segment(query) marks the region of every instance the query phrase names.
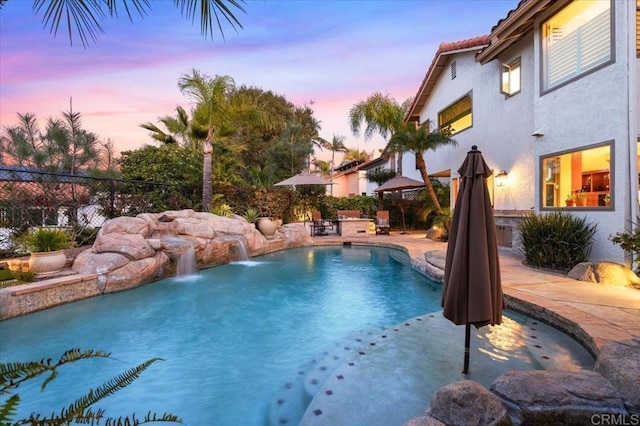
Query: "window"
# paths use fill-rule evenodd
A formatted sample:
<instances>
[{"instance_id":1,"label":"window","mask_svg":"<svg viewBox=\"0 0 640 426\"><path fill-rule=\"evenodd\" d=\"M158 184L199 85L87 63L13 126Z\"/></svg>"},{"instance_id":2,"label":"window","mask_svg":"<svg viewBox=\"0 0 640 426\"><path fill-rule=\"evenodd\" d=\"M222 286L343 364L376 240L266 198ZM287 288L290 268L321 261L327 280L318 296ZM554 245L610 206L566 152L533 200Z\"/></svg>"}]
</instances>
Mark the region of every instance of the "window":
<instances>
[{"instance_id":1,"label":"window","mask_svg":"<svg viewBox=\"0 0 640 426\"><path fill-rule=\"evenodd\" d=\"M612 142L596 145L577 150L559 153L546 156L541 158L541 209L565 207L610 208L613 192L613 181L610 171L613 165L612 160Z\"/></svg>"},{"instance_id":2,"label":"window","mask_svg":"<svg viewBox=\"0 0 640 426\"><path fill-rule=\"evenodd\" d=\"M452 133L455 134L472 126L472 99L471 95L467 95L462 98L443 110L438 115L438 123L441 130L449 127Z\"/></svg>"},{"instance_id":3,"label":"window","mask_svg":"<svg viewBox=\"0 0 640 426\"><path fill-rule=\"evenodd\" d=\"M520 68L521 70L520 62L520 58L517 59L508 64L502 64L501 69L501 93L510 96L520 92L521 83L520 78L521 80Z\"/></svg>"},{"instance_id":4,"label":"window","mask_svg":"<svg viewBox=\"0 0 640 426\"><path fill-rule=\"evenodd\" d=\"M457 68L456 61L453 61L451 64L450 68L451 78L452 80L456 78L457 74Z\"/></svg>"},{"instance_id":5,"label":"window","mask_svg":"<svg viewBox=\"0 0 640 426\"><path fill-rule=\"evenodd\" d=\"M640 58L640 0L636 0L636 44L637 56L639 56Z\"/></svg>"},{"instance_id":6,"label":"window","mask_svg":"<svg viewBox=\"0 0 640 426\"><path fill-rule=\"evenodd\" d=\"M542 39L543 92L552 89L573 79L592 71L613 61L613 48L612 5L610 0L575 0L543 24L542 29Z\"/></svg>"}]
</instances>

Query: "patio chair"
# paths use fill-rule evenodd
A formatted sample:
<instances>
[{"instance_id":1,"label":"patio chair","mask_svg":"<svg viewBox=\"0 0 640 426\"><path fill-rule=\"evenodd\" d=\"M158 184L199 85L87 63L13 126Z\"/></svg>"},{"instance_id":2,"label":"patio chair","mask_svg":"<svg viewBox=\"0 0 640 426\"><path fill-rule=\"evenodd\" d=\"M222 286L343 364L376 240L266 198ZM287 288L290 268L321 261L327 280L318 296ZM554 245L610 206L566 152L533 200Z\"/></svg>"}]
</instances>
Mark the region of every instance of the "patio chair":
<instances>
[{"instance_id":1,"label":"patio chair","mask_svg":"<svg viewBox=\"0 0 640 426\"><path fill-rule=\"evenodd\" d=\"M317 211L313 211L313 222L311 227L312 231L312 236L323 236L328 235L328 230L333 230L333 223L329 221L322 219L320 211L315 210Z\"/></svg>"},{"instance_id":2,"label":"patio chair","mask_svg":"<svg viewBox=\"0 0 640 426\"><path fill-rule=\"evenodd\" d=\"M378 210L376 213L376 235L381 234L389 235L390 228L389 219L389 210Z\"/></svg>"}]
</instances>

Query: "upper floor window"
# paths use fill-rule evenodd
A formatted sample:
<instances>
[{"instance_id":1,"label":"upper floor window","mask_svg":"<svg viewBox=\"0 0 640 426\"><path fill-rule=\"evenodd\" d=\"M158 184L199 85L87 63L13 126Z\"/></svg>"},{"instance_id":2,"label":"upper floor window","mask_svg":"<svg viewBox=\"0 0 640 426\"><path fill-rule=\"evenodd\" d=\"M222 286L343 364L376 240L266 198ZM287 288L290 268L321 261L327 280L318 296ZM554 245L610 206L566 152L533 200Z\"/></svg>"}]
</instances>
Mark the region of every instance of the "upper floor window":
<instances>
[{"instance_id":1,"label":"upper floor window","mask_svg":"<svg viewBox=\"0 0 640 426\"><path fill-rule=\"evenodd\" d=\"M546 156L541 158L541 184L540 191L542 199L541 208L578 207L601 208L608 208L612 207L613 181L611 176L612 164L612 142L608 142L571 151L567 151Z\"/></svg>"},{"instance_id":2,"label":"upper floor window","mask_svg":"<svg viewBox=\"0 0 640 426\"><path fill-rule=\"evenodd\" d=\"M501 93L510 96L520 92L521 84L521 72L520 74L521 67L520 62L520 58L517 59L508 64L502 64L501 69Z\"/></svg>"},{"instance_id":3,"label":"upper floor window","mask_svg":"<svg viewBox=\"0 0 640 426\"><path fill-rule=\"evenodd\" d=\"M457 74L457 68L456 61L454 61L451 63L450 70L451 74L451 78L452 80L456 78Z\"/></svg>"},{"instance_id":4,"label":"upper floor window","mask_svg":"<svg viewBox=\"0 0 640 426\"><path fill-rule=\"evenodd\" d=\"M472 126L472 98L470 94L453 103L438 114L438 125L439 129L444 129L449 127L451 131L451 134L455 134Z\"/></svg>"},{"instance_id":5,"label":"upper floor window","mask_svg":"<svg viewBox=\"0 0 640 426\"><path fill-rule=\"evenodd\" d=\"M636 44L637 56L639 56L640 58L640 0L636 0Z\"/></svg>"},{"instance_id":6,"label":"upper floor window","mask_svg":"<svg viewBox=\"0 0 640 426\"><path fill-rule=\"evenodd\" d=\"M602 65L613 61L613 31L612 18L613 8L610 0L575 0L568 5L542 25L542 40L543 92L549 90L591 71Z\"/></svg>"}]
</instances>

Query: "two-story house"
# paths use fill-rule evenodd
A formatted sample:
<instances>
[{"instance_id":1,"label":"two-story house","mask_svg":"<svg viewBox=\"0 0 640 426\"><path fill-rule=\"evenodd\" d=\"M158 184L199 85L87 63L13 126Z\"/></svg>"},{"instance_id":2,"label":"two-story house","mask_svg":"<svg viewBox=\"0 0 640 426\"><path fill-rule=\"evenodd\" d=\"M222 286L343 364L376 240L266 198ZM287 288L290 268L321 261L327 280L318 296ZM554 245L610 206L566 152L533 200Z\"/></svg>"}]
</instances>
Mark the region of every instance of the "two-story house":
<instances>
[{"instance_id":1,"label":"two-story house","mask_svg":"<svg viewBox=\"0 0 640 426\"><path fill-rule=\"evenodd\" d=\"M639 183L638 164L640 81L638 27L640 1L616 0L523 0L492 28L490 35L454 43L443 43L436 54L405 117L405 121L416 121L440 128L450 126L459 145L426 153L425 158L429 171L451 178L452 200L457 192L457 171L471 145L477 145L494 172L489 184L493 199L500 245L518 247L517 223L522 214L530 211L543 212L565 209L598 225L591 256L595 260L610 260L631 264L631 258L609 240L611 235L631 228L637 220ZM414 177L413 156L405 155L404 174Z\"/></svg>"}]
</instances>

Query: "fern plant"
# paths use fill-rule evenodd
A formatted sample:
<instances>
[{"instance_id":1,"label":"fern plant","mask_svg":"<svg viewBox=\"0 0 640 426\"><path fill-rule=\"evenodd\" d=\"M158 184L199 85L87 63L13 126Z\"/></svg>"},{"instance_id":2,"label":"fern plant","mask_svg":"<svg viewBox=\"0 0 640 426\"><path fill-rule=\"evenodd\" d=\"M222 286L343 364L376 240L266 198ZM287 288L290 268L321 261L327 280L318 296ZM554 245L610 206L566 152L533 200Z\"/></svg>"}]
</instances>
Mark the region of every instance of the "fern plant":
<instances>
[{"instance_id":1,"label":"fern plant","mask_svg":"<svg viewBox=\"0 0 640 426\"><path fill-rule=\"evenodd\" d=\"M131 384L152 364L163 359L153 358L114 377L95 389L90 389L87 394L59 410L58 414L54 413L47 415L33 413L26 419L14 419L20 402L20 396L16 389L25 382L45 374L49 374L41 386L41 391L45 391L46 386L58 376L58 368L63 365L76 362L84 359L99 358L110 358L110 353L102 351L72 349L67 351L53 364L51 359L37 361L0 363L0 397L9 395L7 399L0 404L0 425L20 425L24 424L39 425L67 425L73 422L100 425L103 420L105 425L138 425L151 422L163 422L182 423L182 419L175 415L169 413L159 414L148 412L143 418L139 418L134 414L123 417L105 417L105 410L91 408L94 404Z\"/></svg>"},{"instance_id":2,"label":"fern plant","mask_svg":"<svg viewBox=\"0 0 640 426\"><path fill-rule=\"evenodd\" d=\"M592 245L592 239L598 225L587 223L586 218L580 218L562 210L546 214L527 214L518 226L522 245L521 250L527 262L534 266L547 268L567 272L577 264L588 260Z\"/></svg>"}]
</instances>

